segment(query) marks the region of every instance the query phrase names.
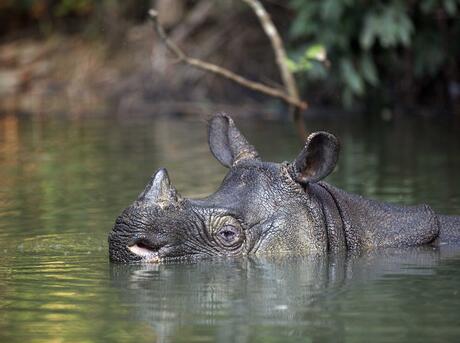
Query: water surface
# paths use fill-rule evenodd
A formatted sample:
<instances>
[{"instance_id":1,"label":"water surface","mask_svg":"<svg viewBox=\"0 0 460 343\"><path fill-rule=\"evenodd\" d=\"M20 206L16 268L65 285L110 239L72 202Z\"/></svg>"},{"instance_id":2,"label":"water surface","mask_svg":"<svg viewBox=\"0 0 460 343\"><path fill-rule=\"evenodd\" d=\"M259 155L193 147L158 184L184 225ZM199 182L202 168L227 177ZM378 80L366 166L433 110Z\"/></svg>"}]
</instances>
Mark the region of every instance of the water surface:
<instances>
[{"instance_id":1,"label":"water surface","mask_svg":"<svg viewBox=\"0 0 460 343\"><path fill-rule=\"evenodd\" d=\"M94 341L133 342L396 342L456 342L460 336L460 249L445 247L379 251L361 256L328 256L324 258L294 258L225 260L183 264L135 266L112 265L108 262L106 237L118 213L138 195L155 169L166 166L175 185L185 196L203 196L215 189L226 172L212 157L207 148L205 122L191 119L63 119L4 116L0 118L0 342L90 342ZM448 120L408 120L397 123L370 122L356 119L348 122L328 121L310 121L310 128L330 130L341 138L342 152L338 168L327 180L347 190L375 198L404 204L429 203L436 211L460 214L460 126ZM267 160L281 161L294 159L300 147L289 123L237 121L245 134Z\"/></svg>"}]
</instances>

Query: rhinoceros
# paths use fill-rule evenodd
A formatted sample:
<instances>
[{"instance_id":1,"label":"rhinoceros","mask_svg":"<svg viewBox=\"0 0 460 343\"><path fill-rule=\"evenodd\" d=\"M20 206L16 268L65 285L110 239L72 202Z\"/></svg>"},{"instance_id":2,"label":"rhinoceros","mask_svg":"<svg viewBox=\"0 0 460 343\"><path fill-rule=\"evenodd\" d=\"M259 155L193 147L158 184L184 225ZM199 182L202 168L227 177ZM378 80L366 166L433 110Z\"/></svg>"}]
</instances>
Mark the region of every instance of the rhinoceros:
<instances>
[{"instance_id":1,"label":"rhinoceros","mask_svg":"<svg viewBox=\"0 0 460 343\"><path fill-rule=\"evenodd\" d=\"M299 255L320 255L332 252L359 252L388 247L400 248L425 245L460 244L460 216L437 215L428 205L401 206L369 199L344 191L323 181L334 169L337 163L340 148L338 138L327 132L315 132L309 135L303 148L293 162L279 163L262 161L257 151L239 131L231 117L225 114L215 114L209 122L208 140L211 152L218 161L229 169L219 188L212 194L204 198L192 199L182 197L172 185L165 169L157 170L136 200L119 215L109 236L109 260L116 262L150 262L154 263L202 258L292 254Z\"/></svg>"}]
</instances>

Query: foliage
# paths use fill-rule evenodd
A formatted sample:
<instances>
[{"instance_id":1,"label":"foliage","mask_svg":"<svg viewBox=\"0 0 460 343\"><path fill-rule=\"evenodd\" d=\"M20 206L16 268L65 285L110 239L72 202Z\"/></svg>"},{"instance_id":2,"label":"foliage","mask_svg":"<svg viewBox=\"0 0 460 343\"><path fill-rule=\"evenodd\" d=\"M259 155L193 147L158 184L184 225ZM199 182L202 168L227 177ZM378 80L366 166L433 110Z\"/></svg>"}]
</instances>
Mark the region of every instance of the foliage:
<instances>
[{"instance_id":1,"label":"foliage","mask_svg":"<svg viewBox=\"0 0 460 343\"><path fill-rule=\"evenodd\" d=\"M314 44L305 49L304 53L297 61L291 60L293 59L288 59L287 63L290 70L295 73L302 72L306 72L312 70L314 67L315 63L324 63L326 60L326 51L324 46L320 44Z\"/></svg>"},{"instance_id":2,"label":"foliage","mask_svg":"<svg viewBox=\"0 0 460 343\"><path fill-rule=\"evenodd\" d=\"M320 80L327 87L341 90L342 100L345 105L351 105L357 98L366 99L378 97L382 100L394 101L394 94L403 95L410 92L419 96L424 85L442 82L444 90L454 81L459 79L458 70L460 31L460 22L458 18L460 10L460 0L425 0L415 1L393 0L386 1L330 0L317 1L289 0L295 17L290 28L291 56L297 63L290 62L294 71L305 73L309 82ZM314 46L324 46L331 64L317 63L305 63L305 57ZM447 74L450 79L439 81Z\"/></svg>"}]
</instances>

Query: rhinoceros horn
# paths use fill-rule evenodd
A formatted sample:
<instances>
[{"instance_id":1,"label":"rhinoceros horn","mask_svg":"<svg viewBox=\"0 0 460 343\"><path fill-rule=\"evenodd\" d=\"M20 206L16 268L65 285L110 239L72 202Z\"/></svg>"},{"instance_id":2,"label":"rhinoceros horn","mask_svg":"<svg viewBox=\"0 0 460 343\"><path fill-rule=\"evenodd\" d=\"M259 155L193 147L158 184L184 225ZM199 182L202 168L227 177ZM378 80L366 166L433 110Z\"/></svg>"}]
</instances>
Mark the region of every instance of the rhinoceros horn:
<instances>
[{"instance_id":1,"label":"rhinoceros horn","mask_svg":"<svg viewBox=\"0 0 460 343\"><path fill-rule=\"evenodd\" d=\"M154 173L146 187L143 192L139 195L138 200L144 202L154 203L163 208L171 204L178 202L178 195L176 189L172 186L166 169L162 168Z\"/></svg>"}]
</instances>

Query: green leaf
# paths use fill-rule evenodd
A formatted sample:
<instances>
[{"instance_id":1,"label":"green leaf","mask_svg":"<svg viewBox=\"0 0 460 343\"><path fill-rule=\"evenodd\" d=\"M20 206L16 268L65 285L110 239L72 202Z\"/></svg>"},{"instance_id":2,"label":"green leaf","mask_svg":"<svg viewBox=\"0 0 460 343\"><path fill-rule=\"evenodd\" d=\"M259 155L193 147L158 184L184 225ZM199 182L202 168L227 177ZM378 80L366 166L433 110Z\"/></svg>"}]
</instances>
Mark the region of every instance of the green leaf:
<instances>
[{"instance_id":1,"label":"green leaf","mask_svg":"<svg viewBox=\"0 0 460 343\"><path fill-rule=\"evenodd\" d=\"M340 64L342 76L345 83L351 91L353 93L357 95L362 95L364 91L364 86L363 81L352 63L349 59L343 59Z\"/></svg>"},{"instance_id":2,"label":"green leaf","mask_svg":"<svg viewBox=\"0 0 460 343\"><path fill-rule=\"evenodd\" d=\"M456 0L444 0L443 2L444 8L447 13L448 14L452 16L456 14L457 10L457 5Z\"/></svg>"},{"instance_id":3,"label":"green leaf","mask_svg":"<svg viewBox=\"0 0 460 343\"><path fill-rule=\"evenodd\" d=\"M343 11L343 6L342 1L332 0L324 0L322 3L321 14L323 18L331 20L335 20L339 19L342 15Z\"/></svg>"},{"instance_id":4,"label":"green leaf","mask_svg":"<svg viewBox=\"0 0 460 343\"><path fill-rule=\"evenodd\" d=\"M360 65L362 74L364 79L370 84L376 86L379 82L379 80L376 68L374 62L372 58L368 53L361 58L361 63Z\"/></svg>"},{"instance_id":5,"label":"green leaf","mask_svg":"<svg viewBox=\"0 0 460 343\"><path fill-rule=\"evenodd\" d=\"M315 44L308 47L296 63L293 59L289 59L285 62L288 64L288 68L294 73L310 71L314 66L313 62L324 62L326 59L326 51L323 45L319 44Z\"/></svg>"},{"instance_id":6,"label":"green leaf","mask_svg":"<svg viewBox=\"0 0 460 343\"><path fill-rule=\"evenodd\" d=\"M298 67L296 62L291 59L287 58L286 61L285 61L289 70L294 73L298 72Z\"/></svg>"},{"instance_id":7,"label":"green leaf","mask_svg":"<svg viewBox=\"0 0 460 343\"><path fill-rule=\"evenodd\" d=\"M386 48L397 46L399 44L406 46L410 44L412 32L415 30L412 22L405 12L405 10L398 5L393 6L389 6L378 12L375 11L366 16L364 23L363 29L360 36L360 44L363 49L368 50L379 40L382 46Z\"/></svg>"},{"instance_id":8,"label":"green leaf","mask_svg":"<svg viewBox=\"0 0 460 343\"><path fill-rule=\"evenodd\" d=\"M313 60L321 61L322 62L326 60L326 48L321 44L315 44L311 46L306 50L305 55L306 59Z\"/></svg>"}]
</instances>

